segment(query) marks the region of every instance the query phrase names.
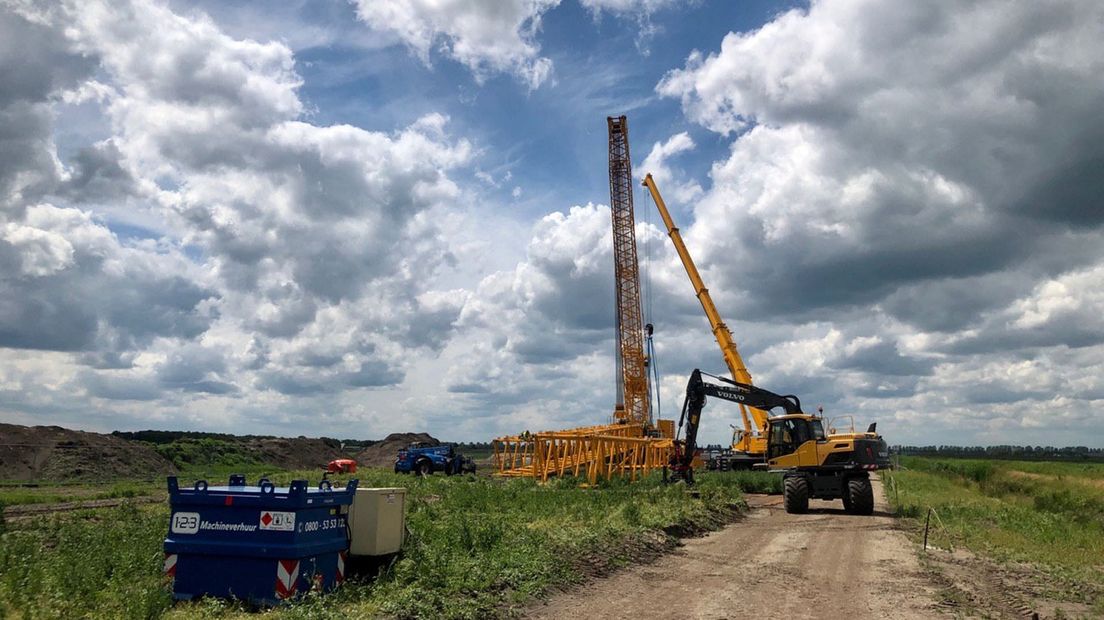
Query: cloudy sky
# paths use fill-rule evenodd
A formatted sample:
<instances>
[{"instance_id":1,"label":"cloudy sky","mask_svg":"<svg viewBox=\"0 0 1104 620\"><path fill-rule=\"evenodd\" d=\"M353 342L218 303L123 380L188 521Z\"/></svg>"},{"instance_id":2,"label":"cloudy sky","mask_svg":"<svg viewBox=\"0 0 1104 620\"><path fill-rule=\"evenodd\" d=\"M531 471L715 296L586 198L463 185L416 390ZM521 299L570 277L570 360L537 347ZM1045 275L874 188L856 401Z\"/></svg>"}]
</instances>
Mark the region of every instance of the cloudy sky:
<instances>
[{"instance_id":1,"label":"cloudy sky","mask_svg":"<svg viewBox=\"0 0 1104 620\"><path fill-rule=\"evenodd\" d=\"M376 438L397 430L425 430L452 441L605 422L614 400L612 265L606 151L606 115L628 114L635 172L655 175L758 384L879 427L892 443L1104 445L1104 4L1094 0L736 2L715 0L434 0L254 2L0 0L0 421L100 430L152 428ZM649 199L639 190L636 203L646 319L655 324L664 416L676 414L686 376L695 366L722 374L724 363ZM720 404L707 409L704 440L720 443L735 412Z\"/></svg>"}]
</instances>

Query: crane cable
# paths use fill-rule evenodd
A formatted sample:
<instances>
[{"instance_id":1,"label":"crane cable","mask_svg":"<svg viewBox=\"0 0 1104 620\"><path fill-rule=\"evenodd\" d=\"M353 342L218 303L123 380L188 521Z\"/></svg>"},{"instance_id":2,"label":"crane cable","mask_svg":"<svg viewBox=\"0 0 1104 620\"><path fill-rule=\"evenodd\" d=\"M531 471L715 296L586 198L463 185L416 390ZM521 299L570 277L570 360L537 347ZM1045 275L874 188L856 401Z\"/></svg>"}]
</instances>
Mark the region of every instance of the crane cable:
<instances>
[{"instance_id":1,"label":"crane cable","mask_svg":"<svg viewBox=\"0 0 1104 620\"><path fill-rule=\"evenodd\" d=\"M651 253L651 245L646 238L644 245L645 253L644 286L645 294L646 352L648 357L649 367L653 377L652 385L655 396L653 401L655 405L655 415L653 419L661 419L661 409L659 376L653 337L654 326L653 319L653 301L652 283L650 275ZM645 208L645 218L646 231L651 232L651 209Z\"/></svg>"}]
</instances>

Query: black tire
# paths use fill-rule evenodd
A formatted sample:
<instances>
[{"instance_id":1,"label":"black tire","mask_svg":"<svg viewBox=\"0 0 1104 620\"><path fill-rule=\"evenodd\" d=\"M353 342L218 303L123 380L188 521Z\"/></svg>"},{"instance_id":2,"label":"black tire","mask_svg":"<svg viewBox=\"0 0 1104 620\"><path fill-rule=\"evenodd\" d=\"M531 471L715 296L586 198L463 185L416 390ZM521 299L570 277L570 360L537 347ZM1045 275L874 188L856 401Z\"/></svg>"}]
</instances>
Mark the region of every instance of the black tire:
<instances>
[{"instance_id":1,"label":"black tire","mask_svg":"<svg viewBox=\"0 0 1104 620\"><path fill-rule=\"evenodd\" d=\"M852 506L848 489L845 488L842 494L842 500L845 511L850 513L852 510Z\"/></svg>"},{"instance_id":2,"label":"black tire","mask_svg":"<svg viewBox=\"0 0 1104 620\"><path fill-rule=\"evenodd\" d=\"M847 496L849 500L850 508L851 513L859 515L872 515L874 508L874 501L871 483L868 478L852 478L847 481Z\"/></svg>"},{"instance_id":3,"label":"black tire","mask_svg":"<svg viewBox=\"0 0 1104 620\"><path fill-rule=\"evenodd\" d=\"M798 476L792 476L784 479L784 487L783 491L784 501L784 505L787 513L796 514L802 514L808 511L809 492L808 483L804 477Z\"/></svg>"},{"instance_id":4,"label":"black tire","mask_svg":"<svg viewBox=\"0 0 1104 620\"><path fill-rule=\"evenodd\" d=\"M432 463L428 460L422 460L417 462L415 466L415 470L419 475L424 476L428 476L432 474L433 470Z\"/></svg>"}]
</instances>

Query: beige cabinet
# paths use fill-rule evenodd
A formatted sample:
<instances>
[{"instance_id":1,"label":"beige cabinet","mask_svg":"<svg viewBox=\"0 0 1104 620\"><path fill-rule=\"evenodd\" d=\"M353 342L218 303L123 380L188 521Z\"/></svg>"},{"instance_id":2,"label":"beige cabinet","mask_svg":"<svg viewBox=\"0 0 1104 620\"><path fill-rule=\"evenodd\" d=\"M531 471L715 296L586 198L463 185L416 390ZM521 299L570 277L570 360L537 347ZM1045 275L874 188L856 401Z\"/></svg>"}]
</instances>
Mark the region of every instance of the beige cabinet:
<instances>
[{"instance_id":1,"label":"beige cabinet","mask_svg":"<svg viewBox=\"0 0 1104 620\"><path fill-rule=\"evenodd\" d=\"M403 544L405 533L405 500L406 488L358 488L349 513L349 520L351 536L350 553L354 556L380 556L398 552Z\"/></svg>"}]
</instances>

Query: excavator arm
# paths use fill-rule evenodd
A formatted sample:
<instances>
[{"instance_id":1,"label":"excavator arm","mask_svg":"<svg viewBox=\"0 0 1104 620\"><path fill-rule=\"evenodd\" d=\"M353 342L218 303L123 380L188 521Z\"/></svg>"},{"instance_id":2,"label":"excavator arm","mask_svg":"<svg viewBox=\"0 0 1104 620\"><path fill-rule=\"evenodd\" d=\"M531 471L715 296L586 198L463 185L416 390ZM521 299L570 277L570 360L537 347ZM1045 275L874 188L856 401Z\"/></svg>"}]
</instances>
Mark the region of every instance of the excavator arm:
<instances>
[{"instance_id":1,"label":"excavator arm","mask_svg":"<svg viewBox=\"0 0 1104 620\"><path fill-rule=\"evenodd\" d=\"M692 481L692 477L690 465L697 447L697 436L700 425L700 419L707 397L717 398L766 412L776 408L781 408L785 414L802 414L800 399L793 395L780 395L755 386L708 374L696 369L691 374L687 384L685 400L679 422L679 433L685 428L684 438L671 464L675 477ZM703 381L703 375L721 382L717 383Z\"/></svg>"}]
</instances>

